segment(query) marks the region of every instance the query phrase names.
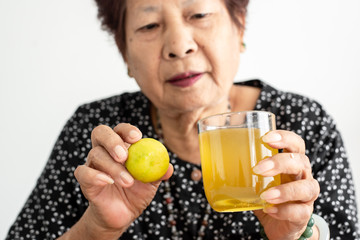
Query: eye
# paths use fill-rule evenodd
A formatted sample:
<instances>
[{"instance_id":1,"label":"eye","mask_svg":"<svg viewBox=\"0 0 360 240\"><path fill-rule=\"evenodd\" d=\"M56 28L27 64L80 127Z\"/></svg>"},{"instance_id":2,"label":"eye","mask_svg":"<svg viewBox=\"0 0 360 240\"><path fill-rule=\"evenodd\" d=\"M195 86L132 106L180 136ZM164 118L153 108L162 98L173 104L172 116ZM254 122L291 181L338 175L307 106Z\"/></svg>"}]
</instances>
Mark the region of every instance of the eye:
<instances>
[{"instance_id":1,"label":"eye","mask_svg":"<svg viewBox=\"0 0 360 240\"><path fill-rule=\"evenodd\" d=\"M192 15L191 18L194 19L202 19L209 16L211 14L209 13L199 13Z\"/></svg>"},{"instance_id":2,"label":"eye","mask_svg":"<svg viewBox=\"0 0 360 240\"><path fill-rule=\"evenodd\" d=\"M150 31L157 28L158 26L159 28L159 24L153 23L149 24L148 24L140 28L139 27L139 31Z\"/></svg>"}]
</instances>

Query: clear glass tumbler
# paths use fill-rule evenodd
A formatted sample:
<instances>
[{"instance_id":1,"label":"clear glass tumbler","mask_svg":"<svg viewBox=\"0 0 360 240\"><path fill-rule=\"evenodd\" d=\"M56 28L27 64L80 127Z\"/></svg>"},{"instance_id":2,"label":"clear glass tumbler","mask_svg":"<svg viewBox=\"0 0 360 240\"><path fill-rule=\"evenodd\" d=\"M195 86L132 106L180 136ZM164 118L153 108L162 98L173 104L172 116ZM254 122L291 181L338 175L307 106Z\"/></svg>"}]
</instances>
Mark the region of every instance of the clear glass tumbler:
<instances>
[{"instance_id":1,"label":"clear glass tumbler","mask_svg":"<svg viewBox=\"0 0 360 240\"><path fill-rule=\"evenodd\" d=\"M269 188L280 184L280 175L273 177L264 177L256 174L251 170L259 161L277 154L278 150L270 147L261 140L264 135L270 131L275 130L275 115L269 112L261 111L247 111L243 112L236 112L226 113L210 116L200 120L198 124L203 181L206 196L209 203L214 210L220 212L228 212L243 211L261 209L265 207L267 203L260 198L260 194Z\"/></svg>"}]
</instances>

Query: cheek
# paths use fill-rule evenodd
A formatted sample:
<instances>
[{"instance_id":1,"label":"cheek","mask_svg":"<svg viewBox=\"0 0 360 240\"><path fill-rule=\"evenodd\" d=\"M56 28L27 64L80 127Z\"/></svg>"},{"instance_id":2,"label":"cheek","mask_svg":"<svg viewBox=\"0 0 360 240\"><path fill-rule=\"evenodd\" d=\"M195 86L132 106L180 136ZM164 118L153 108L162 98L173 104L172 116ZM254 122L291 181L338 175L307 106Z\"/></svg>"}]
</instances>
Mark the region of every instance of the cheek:
<instances>
[{"instance_id":1,"label":"cheek","mask_svg":"<svg viewBox=\"0 0 360 240\"><path fill-rule=\"evenodd\" d=\"M223 68L225 67L226 69L231 65L235 64L237 66L238 59L240 54L240 41L239 37L237 33L234 29L230 28L225 28L227 29L222 29L216 32L215 36L211 34L211 37L203 38L202 41L203 44L200 45L202 49L206 54L213 65L215 63ZM220 70L223 71L223 69Z\"/></svg>"},{"instance_id":2,"label":"cheek","mask_svg":"<svg viewBox=\"0 0 360 240\"><path fill-rule=\"evenodd\" d=\"M132 72L134 77L137 78L151 78L149 79L156 77L158 67L159 67L160 58L156 57L159 55L146 50L146 49L142 50L140 49L138 50L129 52L128 57L128 66Z\"/></svg>"},{"instance_id":3,"label":"cheek","mask_svg":"<svg viewBox=\"0 0 360 240\"><path fill-rule=\"evenodd\" d=\"M158 70L160 61L157 54L150 53L142 51L133 51L129 53L128 66L130 69L135 80L142 91L147 97L156 96L161 95L161 88L159 79ZM151 100L154 101L154 99Z\"/></svg>"},{"instance_id":4,"label":"cheek","mask_svg":"<svg viewBox=\"0 0 360 240\"><path fill-rule=\"evenodd\" d=\"M223 44L218 46L215 50L211 51L210 62L212 70L212 74L215 82L216 82L224 87L228 85L232 85L235 77L238 70L240 55L240 53L234 50L235 46L232 43L227 42L228 46ZM231 43L233 46L231 48Z\"/></svg>"},{"instance_id":5,"label":"cheek","mask_svg":"<svg viewBox=\"0 0 360 240\"><path fill-rule=\"evenodd\" d=\"M226 73L225 69L233 68L234 65L237 66L238 61L240 54L240 52L236 42L232 41L225 41L220 40L215 43L211 47L209 46L204 48L204 51L207 52L207 55L213 66L214 67L220 68L219 71Z\"/></svg>"}]
</instances>

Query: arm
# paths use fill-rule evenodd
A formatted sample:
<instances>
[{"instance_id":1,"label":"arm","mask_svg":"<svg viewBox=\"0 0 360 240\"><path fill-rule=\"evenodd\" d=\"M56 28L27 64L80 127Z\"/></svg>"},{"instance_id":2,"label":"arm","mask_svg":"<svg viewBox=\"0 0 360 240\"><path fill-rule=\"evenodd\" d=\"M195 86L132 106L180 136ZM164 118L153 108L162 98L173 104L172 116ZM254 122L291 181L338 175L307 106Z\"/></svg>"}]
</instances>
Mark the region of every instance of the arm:
<instances>
[{"instance_id":1,"label":"arm","mask_svg":"<svg viewBox=\"0 0 360 240\"><path fill-rule=\"evenodd\" d=\"M266 134L262 139L266 143L271 147L277 149L284 149L284 152L274 155L259 162L253 169L255 173L266 177L281 174L281 184L270 188L263 192L260 197L272 205L267 206L263 209L254 211L263 227L268 239L274 239L291 240L300 238L307 228L308 222L313 211L313 205L319 193L319 184L313 177L311 173L311 166L309 160L305 154L305 143L301 137L293 132L282 130L276 130ZM313 226L313 233L310 239L318 239L318 230Z\"/></svg>"},{"instance_id":2,"label":"arm","mask_svg":"<svg viewBox=\"0 0 360 240\"><path fill-rule=\"evenodd\" d=\"M80 130L81 128L78 124L79 119L78 114L82 114L79 109L70 120L65 125L56 142L48 160L34 188L21 211L9 231L7 239L16 239L25 236L35 239L54 239L75 224L86 210L87 206L86 200L81 193L79 186L74 177L73 172L78 164L84 164L87 153L89 150L86 146L85 139L81 137L83 132L72 131L72 129Z\"/></svg>"},{"instance_id":3,"label":"arm","mask_svg":"<svg viewBox=\"0 0 360 240\"><path fill-rule=\"evenodd\" d=\"M82 191L84 195L89 202L89 206L80 221L66 233L64 237L68 237L72 239L78 239L79 235L83 239L117 239L127 228L145 209L150 203L155 195L161 181L170 177L172 173L172 166L170 165L167 172L160 181L149 183L143 183L133 179L130 174L123 165L127 158L127 146L141 139L142 134L137 128L129 124L119 124L113 129L105 125L101 125L95 128L92 133L92 148L88 155L86 163L77 167L75 171L75 176L79 183ZM118 148L122 148L120 152Z\"/></svg>"},{"instance_id":4,"label":"arm","mask_svg":"<svg viewBox=\"0 0 360 240\"><path fill-rule=\"evenodd\" d=\"M90 133L92 127L98 123L89 123L83 126L80 124L85 122L86 114L83 109L79 109L66 125L56 143L42 174L19 216L9 231L7 239L15 239L21 236L28 236L35 239L54 239L66 233L63 237L80 239L74 236L101 232L118 238L150 202L155 194L160 181L146 185L131 178L129 183L125 183L121 180L124 172L124 166L112 157L114 152L103 151L104 155L99 158L98 150L111 146L106 142L99 141L93 146L95 150L91 150ZM127 131L122 128L117 128L118 132L114 132L111 128L102 126L104 129L111 130L111 134L120 142L120 135ZM106 161L111 162L110 168L99 169ZM126 153L120 161L124 162L127 158ZM141 133L132 142L136 141L141 137ZM172 167L166 176L170 177ZM101 164L95 165L96 161ZM101 130L95 136L99 133L101 136ZM130 198L122 198L124 196Z\"/></svg>"},{"instance_id":5,"label":"arm","mask_svg":"<svg viewBox=\"0 0 360 240\"><path fill-rule=\"evenodd\" d=\"M316 140L312 146L313 151L313 155L310 155L313 166L313 176L318 180L321 190L319 196L314 205L314 212L323 217L328 224L330 229L330 237L335 239L337 237L343 239L357 239L360 237L358 228L357 207L355 193L350 165L348 161L345 149L341 136L332 119L328 116L324 114L322 131L319 139Z\"/></svg>"},{"instance_id":6,"label":"arm","mask_svg":"<svg viewBox=\"0 0 360 240\"><path fill-rule=\"evenodd\" d=\"M100 226L93 222L94 216L90 216L92 215L88 209L77 223L68 231L65 234L58 238L58 240L69 240L73 239L82 240L115 240L119 238L126 229L126 227L112 231L107 230L100 227Z\"/></svg>"}]
</instances>

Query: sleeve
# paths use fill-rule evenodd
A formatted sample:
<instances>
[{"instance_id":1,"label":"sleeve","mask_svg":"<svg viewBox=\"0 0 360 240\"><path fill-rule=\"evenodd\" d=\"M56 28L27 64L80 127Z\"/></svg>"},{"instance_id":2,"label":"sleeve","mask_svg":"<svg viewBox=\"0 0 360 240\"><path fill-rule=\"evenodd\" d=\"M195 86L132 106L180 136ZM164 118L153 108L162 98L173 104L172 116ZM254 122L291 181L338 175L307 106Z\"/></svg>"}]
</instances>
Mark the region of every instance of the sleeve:
<instances>
[{"instance_id":1,"label":"sleeve","mask_svg":"<svg viewBox=\"0 0 360 240\"><path fill-rule=\"evenodd\" d=\"M9 231L6 239L54 239L61 235L74 225L81 216L87 207L87 203L73 174L78 164L83 164L91 145L90 140L90 134L91 130L81 127L86 120L82 116L84 112L79 108L65 126L58 138L43 171L36 184L33 190Z\"/></svg>"},{"instance_id":2,"label":"sleeve","mask_svg":"<svg viewBox=\"0 0 360 240\"><path fill-rule=\"evenodd\" d=\"M318 116L313 121L309 121L307 138L306 142L308 150L310 147L309 157L312 163L314 179L317 179L320 185L320 194L314 205L314 212L323 217L328 224L330 229L330 239L360 239L359 229L357 215L357 209L355 192L351 169L349 164L341 135L337 129L334 120L322 110L314 111Z\"/></svg>"}]
</instances>

